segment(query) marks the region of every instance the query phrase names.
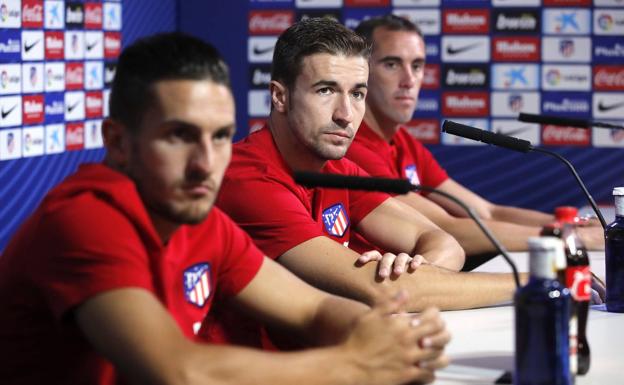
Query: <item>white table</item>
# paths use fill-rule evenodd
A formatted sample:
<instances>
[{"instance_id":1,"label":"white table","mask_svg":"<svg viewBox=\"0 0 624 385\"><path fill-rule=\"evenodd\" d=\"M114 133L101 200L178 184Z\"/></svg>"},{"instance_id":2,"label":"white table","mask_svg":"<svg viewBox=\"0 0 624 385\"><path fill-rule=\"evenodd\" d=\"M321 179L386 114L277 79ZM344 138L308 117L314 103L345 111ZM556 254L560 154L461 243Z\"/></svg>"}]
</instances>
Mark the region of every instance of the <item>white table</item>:
<instances>
[{"instance_id":1,"label":"white table","mask_svg":"<svg viewBox=\"0 0 624 385\"><path fill-rule=\"evenodd\" d=\"M491 384L506 371L514 368L514 307L509 305L479 309L443 312L443 316L453 337L447 348L447 352L451 359L451 366L437 373L436 385L450 385L467 384L472 385ZM624 384L624 314L610 313L606 312L603 305L596 305L590 310L588 326L588 338L591 351L591 368L586 376L577 376L576 385L609 385ZM477 271L497 272L510 271L502 258L497 258L481 266ZM604 279L604 254L591 252L590 257L593 271L600 277ZM512 259L517 262L519 271L528 271L528 257L526 253L512 253Z\"/></svg>"}]
</instances>

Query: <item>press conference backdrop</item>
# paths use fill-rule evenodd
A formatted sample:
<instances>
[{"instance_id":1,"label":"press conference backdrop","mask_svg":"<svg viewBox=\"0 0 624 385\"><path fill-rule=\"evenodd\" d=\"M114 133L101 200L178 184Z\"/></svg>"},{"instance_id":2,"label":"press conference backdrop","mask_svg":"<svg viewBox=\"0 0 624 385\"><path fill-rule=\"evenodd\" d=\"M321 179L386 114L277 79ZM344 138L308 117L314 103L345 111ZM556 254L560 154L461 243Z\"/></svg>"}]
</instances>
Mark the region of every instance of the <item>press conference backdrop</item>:
<instances>
[{"instance_id":1,"label":"press conference backdrop","mask_svg":"<svg viewBox=\"0 0 624 385\"><path fill-rule=\"evenodd\" d=\"M101 1L21 0L0 0L0 232L0 249L49 188L59 182L82 162L102 160L103 152L99 124L107 112L108 89L119 50L138 37L160 31L179 29L215 43L230 64L237 107L238 139L262 125L269 111L268 82L273 46L279 34L293 22L306 17L329 16L353 27L366 18L391 12L414 20L426 34L427 66L418 109L407 129L426 144L455 179L493 201L549 211L561 204L584 205L582 195L562 165L538 154L517 154L440 134L439 125L444 118L526 139L564 154L575 164L597 201L611 203L611 187L624 185L624 167L621 150L624 145L624 131L574 129L518 123L514 120L519 111L587 118L624 124L624 0L163 0Z\"/></svg>"}]
</instances>

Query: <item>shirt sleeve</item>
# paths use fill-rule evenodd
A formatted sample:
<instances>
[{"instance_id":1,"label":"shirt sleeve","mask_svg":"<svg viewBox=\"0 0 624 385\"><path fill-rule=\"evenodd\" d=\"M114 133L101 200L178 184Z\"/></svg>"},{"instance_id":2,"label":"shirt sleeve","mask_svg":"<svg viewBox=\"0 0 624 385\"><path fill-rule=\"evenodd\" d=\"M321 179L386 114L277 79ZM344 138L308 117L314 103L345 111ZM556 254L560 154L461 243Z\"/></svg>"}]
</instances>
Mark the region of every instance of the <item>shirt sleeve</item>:
<instances>
[{"instance_id":1,"label":"shirt sleeve","mask_svg":"<svg viewBox=\"0 0 624 385\"><path fill-rule=\"evenodd\" d=\"M353 190L349 192L350 200L350 211L352 220L356 224L366 217L368 214L390 197L388 194L379 192L364 191L358 190ZM351 169L348 175L352 175L366 177L371 175L355 164L351 163Z\"/></svg>"},{"instance_id":2,"label":"shirt sleeve","mask_svg":"<svg viewBox=\"0 0 624 385\"><path fill-rule=\"evenodd\" d=\"M379 177L393 178L400 177L397 172L392 166L392 162L387 160L383 156L356 140L351 145L347 153L347 158L356 164L372 176Z\"/></svg>"},{"instance_id":3,"label":"shirt sleeve","mask_svg":"<svg viewBox=\"0 0 624 385\"><path fill-rule=\"evenodd\" d=\"M242 178L230 178L223 184L217 205L225 212L244 230L250 235L257 246L269 257L275 259L294 247L312 238L324 235L319 225L312 218L310 213L296 193L279 181L267 176L258 179Z\"/></svg>"},{"instance_id":4,"label":"shirt sleeve","mask_svg":"<svg viewBox=\"0 0 624 385\"><path fill-rule=\"evenodd\" d=\"M448 179L448 175L431 153L422 143L414 141L414 145L416 146L417 168L420 174L420 179L422 184L427 186L436 187L438 186Z\"/></svg>"},{"instance_id":5,"label":"shirt sleeve","mask_svg":"<svg viewBox=\"0 0 624 385\"><path fill-rule=\"evenodd\" d=\"M134 226L121 212L90 194L86 193L74 198L53 210L44 214L39 224L42 244L50 246L50 250L43 253L38 266L34 267L33 279L39 287L56 316L60 318L69 309L100 293L122 287L138 287L153 291L148 255Z\"/></svg>"}]
</instances>

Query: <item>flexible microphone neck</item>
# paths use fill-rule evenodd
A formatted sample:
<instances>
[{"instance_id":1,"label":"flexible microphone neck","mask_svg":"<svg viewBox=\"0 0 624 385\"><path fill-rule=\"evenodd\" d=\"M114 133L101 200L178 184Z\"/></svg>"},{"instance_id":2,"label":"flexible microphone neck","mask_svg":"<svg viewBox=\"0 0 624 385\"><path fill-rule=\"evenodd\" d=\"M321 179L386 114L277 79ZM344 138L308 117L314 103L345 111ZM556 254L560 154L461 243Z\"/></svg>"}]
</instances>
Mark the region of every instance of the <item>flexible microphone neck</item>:
<instances>
[{"instance_id":1,"label":"flexible microphone neck","mask_svg":"<svg viewBox=\"0 0 624 385\"><path fill-rule=\"evenodd\" d=\"M587 119L552 116L548 115L540 115L521 112L518 117L519 122L534 123L548 125L565 126L583 128L598 127L612 129L624 129L624 126L604 122L594 121Z\"/></svg>"},{"instance_id":2,"label":"flexible microphone neck","mask_svg":"<svg viewBox=\"0 0 624 385\"><path fill-rule=\"evenodd\" d=\"M572 173L582 190L599 220L603 228L606 228L607 224L601 212L598 208L593 198L582 181L572 164L562 156L554 152L540 148L536 148L528 141L500 134L494 133L447 120L443 123L442 130L451 134L465 138L476 140L489 144L526 153L532 151L547 154L556 158L563 162Z\"/></svg>"},{"instance_id":3,"label":"flexible microphone neck","mask_svg":"<svg viewBox=\"0 0 624 385\"><path fill-rule=\"evenodd\" d=\"M406 179L379 178L373 177L346 176L335 174L328 174L309 172L294 172L294 178L295 182L309 188L316 187L333 188L355 190L377 191L391 193L405 194L411 191L423 191L438 194L449 199L462 207L477 224L480 229L510 266L512 270L517 289L520 287L520 283L518 271L515 264L509 256L507 251L503 245L499 242L485 225L481 221L475 211L458 198L443 191L431 187L420 185L413 185Z\"/></svg>"}]
</instances>

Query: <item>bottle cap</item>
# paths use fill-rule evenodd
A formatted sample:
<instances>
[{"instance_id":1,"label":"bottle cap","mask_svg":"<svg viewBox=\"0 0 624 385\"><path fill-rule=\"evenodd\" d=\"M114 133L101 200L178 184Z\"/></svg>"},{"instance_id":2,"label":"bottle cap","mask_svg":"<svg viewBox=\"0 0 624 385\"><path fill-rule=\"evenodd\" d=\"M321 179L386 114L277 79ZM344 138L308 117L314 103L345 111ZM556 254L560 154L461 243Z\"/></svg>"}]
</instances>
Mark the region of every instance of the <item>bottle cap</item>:
<instances>
[{"instance_id":1,"label":"bottle cap","mask_svg":"<svg viewBox=\"0 0 624 385\"><path fill-rule=\"evenodd\" d=\"M566 223L573 223L578 222L578 209L573 206L560 206L555 208L555 216L558 221Z\"/></svg>"},{"instance_id":2,"label":"bottle cap","mask_svg":"<svg viewBox=\"0 0 624 385\"><path fill-rule=\"evenodd\" d=\"M559 238L548 236L546 237L530 237L528 241L530 256L529 266L531 275L536 277L552 279L556 279L556 271L565 265L566 258L564 252L563 243Z\"/></svg>"},{"instance_id":3,"label":"bottle cap","mask_svg":"<svg viewBox=\"0 0 624 385\"><path fill-rule=\"evenodd\" d=\"M612 194L615 196L623 196L624 194L624 187L615 187Z\"/></svg>"}]
</instances>

